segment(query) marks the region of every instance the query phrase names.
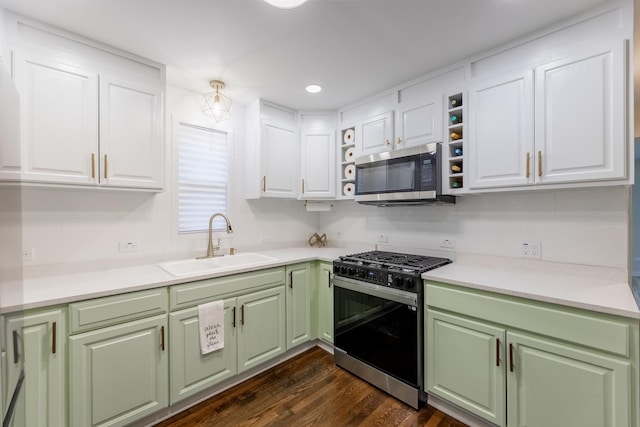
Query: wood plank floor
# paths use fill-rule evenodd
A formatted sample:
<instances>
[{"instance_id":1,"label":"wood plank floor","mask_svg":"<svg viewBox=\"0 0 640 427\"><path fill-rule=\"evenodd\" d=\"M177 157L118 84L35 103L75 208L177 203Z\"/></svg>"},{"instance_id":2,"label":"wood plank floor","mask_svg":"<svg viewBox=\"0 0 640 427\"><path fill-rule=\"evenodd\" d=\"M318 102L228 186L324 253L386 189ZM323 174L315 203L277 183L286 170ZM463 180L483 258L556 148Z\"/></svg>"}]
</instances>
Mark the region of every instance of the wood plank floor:
<instances>
[{"instance_id":1,"label":"wood plank floor","mask_svg":"<svg viewBox=\"0 0 640 427\"><path fill-rule=\"evenodd\" d=\"M160 423L156 427L233 426L392 426L465 427L463 423L431 407L425 407L417 411L338 367L334 365L332 355L317 346L182 413Z\"/></svg>"}]
</instances>

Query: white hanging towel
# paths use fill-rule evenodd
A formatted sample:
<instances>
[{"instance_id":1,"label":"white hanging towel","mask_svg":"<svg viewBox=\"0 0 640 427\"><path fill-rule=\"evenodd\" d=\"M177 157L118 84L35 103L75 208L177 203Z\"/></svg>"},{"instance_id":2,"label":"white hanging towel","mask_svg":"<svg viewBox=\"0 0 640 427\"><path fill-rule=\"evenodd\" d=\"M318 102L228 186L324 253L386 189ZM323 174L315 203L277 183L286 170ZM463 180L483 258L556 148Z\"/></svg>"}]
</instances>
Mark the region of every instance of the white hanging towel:
<instances>
[{"instance_id":1,"label":"white hanging towel","mask_svg":"<svg viewBox=\"0 0 640 427\"><path fill-rule=\"evenodd\" d=\"M200 341L201 353L206 354L219 349L224 348L224 301L214 301L214 302L203 304L198 306L199 314L199 323Z\"/></svg>"}]
</instances>

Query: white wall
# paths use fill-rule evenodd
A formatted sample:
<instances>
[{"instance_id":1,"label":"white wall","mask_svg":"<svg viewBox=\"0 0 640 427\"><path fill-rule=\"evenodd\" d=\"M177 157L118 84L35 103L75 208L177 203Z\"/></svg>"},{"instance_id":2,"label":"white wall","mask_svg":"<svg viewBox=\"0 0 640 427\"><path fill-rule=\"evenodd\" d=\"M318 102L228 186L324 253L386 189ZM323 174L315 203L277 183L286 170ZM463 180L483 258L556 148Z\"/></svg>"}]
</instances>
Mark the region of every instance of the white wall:
<instances>
[{"instance_id":1,"label":"white wall","mask_svg":"<svg viewBox=\"0 0 640 427\"><path fill-rule=\"evenodd\" d=\"M411 207L375 207L360 205L349 201L337 203L333 211L321 217L321 231L326 232L330 242L334 242L340 232L344 241L375 243L378 234L388 234L388 245L422 248L439 248L440 242L445 238L454 240L458 252L518 257L521 242L527 240L540 241L542 260L614 267L626 269L628 260L628 189L623 187L607 188L491 194L458 197L456 205L431 205Z\"/></svg>"},{"instance_id":2,"label":"white wall","mask_svg":"<svg viewBox=\"0 0 640 427\"><path fill-rule=\"evenodd\" d=\"M22 194L23 246L33 249L33 259L24 265L38 271L72 270L76 268L132 264L153 260L194 256L206 251L206 235L178 237L175 226L175 189L172 164L172 117L206 126L217 127L214 123L205 118L200 111L202 92L193 91L193 78L172 69L166 95L167 128L166 133L166 190L160 194L66 189L25 189ZM230 191L231 197L230 216L234 230L233 234L215 236L231 239L223 240L223 247L233 246L241 250L252 250L264 247L302 245L317 228L319 220L318 213L306 213L302 201L245 200L240 190L244 188L244 108L235 104L232 108L232 118L216 128L229 132L233 156L230 172L232 176ZM139 241L139 250L135 253L120 253L118 242L130 240ZM16 262L2 259L0 267L6 262ZM205 81L201 87L208 87ZM187 89L179 86L182 82Z\"/></svg>"}]
</instances>

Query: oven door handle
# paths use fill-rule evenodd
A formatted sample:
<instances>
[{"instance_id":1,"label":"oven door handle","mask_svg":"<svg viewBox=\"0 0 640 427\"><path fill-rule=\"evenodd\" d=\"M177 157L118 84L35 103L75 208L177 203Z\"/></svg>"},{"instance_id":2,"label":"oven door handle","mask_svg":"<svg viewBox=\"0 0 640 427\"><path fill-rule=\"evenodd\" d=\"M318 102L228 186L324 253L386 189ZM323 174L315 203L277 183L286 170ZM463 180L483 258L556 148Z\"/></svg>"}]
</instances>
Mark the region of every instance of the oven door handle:
<instances>
[{"instance_id":1,"label":"oven door handle","mask_svg":"<svg viewBox=\"0 0 640 427\"><path fill-rule=\"evenodd\" d=\"M334 286L369 295L411 306L418 307L418 298L417 294L392 288L388 288L380 285L371 284L367 282L350 279L337 276L334 275L333 282Z\"/></svg>"}]
</instances>

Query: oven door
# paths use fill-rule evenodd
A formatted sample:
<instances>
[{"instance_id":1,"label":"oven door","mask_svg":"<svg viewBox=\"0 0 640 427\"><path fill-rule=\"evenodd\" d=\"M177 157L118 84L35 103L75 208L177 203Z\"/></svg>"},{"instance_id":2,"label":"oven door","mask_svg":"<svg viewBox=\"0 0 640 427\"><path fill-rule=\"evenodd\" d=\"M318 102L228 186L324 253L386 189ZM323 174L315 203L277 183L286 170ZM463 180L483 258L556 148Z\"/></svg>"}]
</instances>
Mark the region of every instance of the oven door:
<instances>
[{"instance_id":1,"label":"oven door","mask_svg":"<svg viewBox=\"0 0 640 427\"><path fill-rule=\"evenodd\" d=\"M398 290L355 280L335 276L334 281L334 346L348 355L418 389L422 389L422 331L423 317L417 294Z\"/></svg>"}]
</instances>

